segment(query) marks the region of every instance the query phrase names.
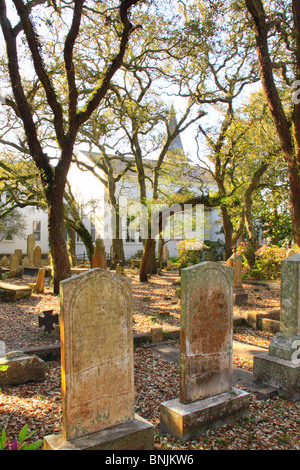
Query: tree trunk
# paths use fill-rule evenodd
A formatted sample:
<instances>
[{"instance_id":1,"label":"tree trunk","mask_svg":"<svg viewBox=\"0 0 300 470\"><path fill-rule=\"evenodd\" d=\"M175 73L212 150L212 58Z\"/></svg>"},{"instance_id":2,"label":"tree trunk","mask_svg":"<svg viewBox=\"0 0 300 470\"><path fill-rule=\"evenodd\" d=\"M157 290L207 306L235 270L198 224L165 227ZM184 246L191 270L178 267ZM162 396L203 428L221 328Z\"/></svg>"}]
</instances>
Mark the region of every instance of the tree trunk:
<instances>
[{"instance_id":1,"label":"tree trunk","mask_svg":"<svg viewBox=\"0 0 300 470\"><path fill-rule=\"evenodd\" d=\"M228 260L232 254L232 250L233 246L232 242L233 232L233 227L227 210L226 207L222 206L220 208L221 210L222 220L224 232L225 244L226 256Z\"/></svg>"},{"instance_id":2,"label":"tree trunk","mask_svg":"<svg viewBox=\"0 0 300 470\"><path fill-rule=\"evenodd\" d=\"M148 273L149 275L153 274L157 274L157 265L155 249L156 245L155 239L154 242L151 248Z\"/></svg>"},{"instance_id":3,"label":"tree trunk","mask_svg":"<svg viewBox=\"0 0 300 470\"><path fill-rule=\"evenodd\" d=\"M124 252L123 239L119 238L118 234L116 234L116 238L113 238L112 243L112 250L111 257L112 255L111 264L111 269L114 269L119 262L122 266L125 262L125 257Z\"/></svg>"},{"instance_id":4,"label":"tree trunk","mask_svg":"<svg viewBox=\"0 0 300 470\"><path fill-rule=\"evenodd\" d=\"M76 266L77 261L76 254L76 234L75 230L67 225L66 226L66 227L68 235L68 241L67 245L69 256L70 263L72 267Z\"/></svg>"},{"instance_id":5,"label":"tree trunk","mask_svg":"<svg viewBox=\"0 0 300 470\"><path fill-rule=\"evenodd\" d=\"M55 294L59 294L59 283L63 280L69 278L71 275L70 265L65 237L64 205L63 200L56 196L55 189L51 189L52 197L48 197L47 205L48 209L48 222L49 242L53 265L54 275L54 279L53 290Z\"/></svg>"},{"instance_id":6,"label":"tree trunk","mask_svg":"<svg viewBox=\"0 0 300 470\"><path fill-rule=\"evenodd\" d=\"M293 117L293 134L292 134L289 120L286 115L278 92L276 86L273 74L273 67L268 44L268 34L269 30L265 11L261 0L245 0L246 6L253 19L256 39L256 48L260 69L259 71L262 85L274 122L288 168L288 172L290 196L291 216L294 234L294 240L300 248L300 141L300 102L294 102ZM292 0L295 31L296 45L296 80L300 80L300 6L298 0Z\"/></svg>"},{"instance_id":7,"label":"tree trunk","mask_svg":"<svg viewBox=\"0 0 300 470\"><path fill-rule=\"evenodd\" d=\"M141 261L139 277L140 277L140 282L147 282L148 280L148 276L150 261L152 251L155 246L155 240L152 238L148 238L145 243L143 255Z\"/></svg>"}]
</instances>

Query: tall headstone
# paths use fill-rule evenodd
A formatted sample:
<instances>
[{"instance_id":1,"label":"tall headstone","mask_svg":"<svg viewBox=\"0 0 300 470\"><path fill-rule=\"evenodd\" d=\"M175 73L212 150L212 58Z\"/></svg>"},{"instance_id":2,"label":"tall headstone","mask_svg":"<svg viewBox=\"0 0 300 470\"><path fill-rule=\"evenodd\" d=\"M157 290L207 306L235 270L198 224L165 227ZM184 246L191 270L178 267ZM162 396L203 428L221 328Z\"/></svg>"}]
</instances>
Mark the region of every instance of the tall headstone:
<instances>
[{"instance_id":1,"label":"tall headstone","mask_svg":"<svg viewBox=\"0 0 300 470\"><path fill-rule=\"evenodd\" d=\"M2 267L6 267L8 264L8 260L6 256L4 255L1 259L1 265Z\"/></svg>"},{"instance_id":2,"label":"tall headstone","mask_svg":"<svg viewBox=\"0 0 300 470\"><path fill-rule=\"evenodd\" d=\"M277 388L283 394L294 399L300 398L300 296L300 252L281 261L281 297L280 320L280 331L273 338L270 343L268 352L260 357L254 355L253 366L253 377L255 382L262 383Z\"/></svg>"},{"instance_id":3,"label":"tall headstone","mask_svg":"<svg viewBox=\"0 0 300 470\"><path fill-rule=\"evenodd\" d=\"M20 265L22 265L22 249L15 249L15 254L18 256Z\"/></svg>"},{"instance_id":4,"label":"tall headstone","mask_svg":"<svg viewBox=\"0 0 300 470\"><path fill-rule=\"evenodd\" d=\"M167 245L163 245L162 252L162 259L163 261L167 261L169 256L169 251Z\"/></svg>"},{"instance_id":5,"label":"tall headstone","mask_svg":"<svg viewBox=\"0 0 300 470\"><path fill-rule=\"evenodd\" d=\"M43 293L44 291L44 282L45 272L45 268L40 268L38 271L35 288L35 292L38 293Z\"/></svg>"},{"instance_id":6,"label":"tall headstone","mask_svg":"<svg viewBox=\"0 0 300 470\"><path fill-rule=\"evenodd\" d=\"M233 291L234 305L240 305L244 304L248 302L248 295L245 291L243 287L242 280L242 260L240 256L238 256L235 249L233 249L233 253L231 257L227 260L227 266L233 267Z\"/></svg>"},{"instance_id":7,"label":"tall headstone","mask_svg":"<svg viewBox=\"0 0 300 470\"><path fill-rule=\"evenodd\" d=\"M102 239L97 239L95 242L94 253L92 257L92 268L99 268L106 269L107 267L107 262L106 258L105 247Z\"/></svg>"},{"instance_id":8,"label":"tall headstone","mask_svg":"<svg viewBox=\"0 0 300 470\"><path fill-rule=\"evenodd\" d=\"M18 255L14 254L10 256L10 275L11 277L15 277L19 276L20 272L20 266L19 259Z\"/></svg>"},{"instance_id":9,"label":"tall headstone","mask_svg":"<svg viewBox=\"0 0 300 470\"><path fill-rule=\"evenodd\" d=\"M248 412L249 398L247 393L232 387L232 322L233 306L232 269L214 262L203 262L189 268L181 269L181 320L180 343L180 383L179 398L162 403L160 411L161 423L161 430L168 433L181 440L186 440L197 434L205 433L207 429L236 420Z\"/></svg>"},{"instance_id":10,"label":"tall headstone","mask_svg":"<svg viewBox=\"0 0 300 470\"><path fill-rule=\"evenodd\" d=\"M36 245L33 250L33 265L36 266L41 266L42 262L42 254L41 247L37 245Z\"/></svg>"},{"instance_id":11,"label":"tall headstone","mask_svg":"<svg viewBox=\"0 0 300 470\"><path fill-rule=\"evenodd\" d=\"M105 450L109 449L130 450L153 448L153 426L134 413L134 379L132 309L132 297L130 280L123 276L101 269L93 269L61 282L60 286L61 306L60 320L61 342L63 434L45 437L45 449L92 449Z\"/></svg>"},{"instance_id":12,"label":"tall headstone","mask_svg":"<svg viewBox=\"0 0 300 470\"><path fill-rule=\"evenodd\" d=\"M27 238L27 256L32 264L33 260L33 254L34 248L36 244L35 234L29 234Z\"/></svg>"}]
</instances>

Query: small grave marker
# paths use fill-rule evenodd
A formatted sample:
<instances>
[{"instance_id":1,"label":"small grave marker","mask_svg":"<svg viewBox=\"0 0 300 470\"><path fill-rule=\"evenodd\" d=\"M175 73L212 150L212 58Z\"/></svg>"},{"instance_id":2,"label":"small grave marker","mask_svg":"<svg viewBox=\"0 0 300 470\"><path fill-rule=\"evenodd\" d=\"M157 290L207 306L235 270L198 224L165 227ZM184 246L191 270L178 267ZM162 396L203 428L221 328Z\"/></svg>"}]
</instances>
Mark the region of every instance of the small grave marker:
<instances>
[{"instance_id":1,"label":"small grave marker","mask_svg":"<svg viewBox=\"0 0 300 470\"><path fill-rule=\"evenodd\" d=\"M39 316L39 327L45 327L44 330L45 332L50 333L55 329L53 325L55 324L59 325L59 318L58 314L53 314L53 310L46 310L48 311L43 311L44 316Z\"/></svg>"}]
</instances>

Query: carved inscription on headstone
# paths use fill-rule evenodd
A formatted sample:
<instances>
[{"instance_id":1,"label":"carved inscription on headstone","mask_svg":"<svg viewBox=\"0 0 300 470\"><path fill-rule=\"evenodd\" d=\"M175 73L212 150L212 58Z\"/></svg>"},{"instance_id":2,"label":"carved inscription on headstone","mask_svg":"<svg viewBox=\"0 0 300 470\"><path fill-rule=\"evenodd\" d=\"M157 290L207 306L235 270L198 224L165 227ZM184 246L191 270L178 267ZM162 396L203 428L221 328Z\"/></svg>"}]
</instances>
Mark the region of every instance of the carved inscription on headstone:
<instances>
[{"instance_id":1,"label":"carved inscription on headstone","mask_svg":"<svg viewBox=\"0 0 300 470\"><path fill-rule=\"evenodd\" d=\"M180 351L180 400L183 404L192 402L228 391L232 384L232 308L233 303L232 296L232 270L217 263L206 262L181 270L181 328Z\"/></svg>"},{"instance_id":2,"label":"carved inscription on headstone","mask_svg":"<svg viewBox=\"0 0 300 470\"><path fill-rule=\"evenodd\" d=\"M60 317L62 350L62 384L63 406L63 434L66 439L71 439L105 429L114 425L133 420L134 416L133 353L132 312L131 285L129 280L123 276L100 269L93 269L85 273L61 282L61 313Z\"/></svg>"}]
</instances>

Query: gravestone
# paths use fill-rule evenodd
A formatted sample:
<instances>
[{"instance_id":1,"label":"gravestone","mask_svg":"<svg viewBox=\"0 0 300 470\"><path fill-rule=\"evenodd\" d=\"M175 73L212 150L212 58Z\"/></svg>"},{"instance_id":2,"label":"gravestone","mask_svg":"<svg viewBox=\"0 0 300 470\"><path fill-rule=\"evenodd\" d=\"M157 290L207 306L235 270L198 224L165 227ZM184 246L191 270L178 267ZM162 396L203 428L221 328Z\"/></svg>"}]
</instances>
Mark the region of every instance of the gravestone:
<instances>
[{"instance_id":1,"label":"gravestone","mask_svg":"<svg viewBox=\"0 0 300 470\"><path fill-rule=\"evenodd\" d=\"M45 272L45 268L41 268L38 270L37 279L36 277L35 292L38 293L43 293L44 291L44 282Z\"/></svg>"},{"instance_id":2,"label":"gravestone","mask_svg":"<svg viewBox=\"0 0 300 470\"><path fill-rule=\"evenodd\" d=\"M22 249L15 249L15 252L14 253L18 256L20 265L22 265Z\"/></svg>"},{"instance_id":3,"label":"gravestone","mask_svg":"<svg viewBox=\"0 0 300 470\"><path fill-rule=\"evenodd\" d=\"M44 327L44 331L48 333L50 333L55 330L53 324L59 324L59 318L58 314L53 314L53 310L46 310L48 311L43 311L43 316L39 316L39 327Z\"/></svg>"},{"instance_id":4,"label":"gravestone","mask_svg":"<svg viewBox=\"0 0 300 470\"><path fill-rule=\"evenodd\" d=\"M154 327L150 329L151 338L151 342L154 343L158 343L163 341L163 328L159 327Z\"/></svg>"},{"instance_id":5,"label":"gravestone","mask_svg":"<svg viewBox=\"0 0 300 470\"><path fill-rule=\"evenodd\" d=\"M233 249L233 253L231 257L227 260L227 266L233 267L233 291L234 305L242 305L248 303L248 295L245 291L242 284L242 260L240 256L238 256L235 249Z\"/></svg>"},{"instance_id":6,"label":"gravestone","mask_svg":"<svg viewBox=\"0 0 300 470\"><path fill-rule=\"evenodd\" d=\"M163 261L167 261L169 256L169 251L167 245L164 245L162 249L162 259Z\"/></svg>"},{"instance_id":7,"label":"gravestone","mask_svg":"<svg viewBox=\"0 0 300 470\"><path fill-rule=\"evenodd\" d=\"M162 432L166 432L181 440L189 439L195 435L204 433L211 428L240 418L248 412L249 397L247 393L232 387L232 324L233 306L232 269L214 262L203 262L189 268L181 269L181 315L180 338L180 383L179 398L161 403L160 414L160 425Z\"/></svg>"},{"instance_id":8,"label":"gravestone","mask_svg":"<svg viewBox=\"0 0 300 470\"><path fill-rule=\"evenodd\" d=\"M63 430L61 435L46 436L44 440L44 448L49 450L72 449L122 450L153 449L154 427L134 413L134 375L133 346L132 305L131 282L128 278L106 270L96 268L68 279L60 283L61 310L60 315L62 379L62 398Z\"/></svg>"},{"instance_id":9,"label":"gravestone","mask_svg":"<svg viewBox=\"0 0 300 470\"><path fill-rule=\"evenodd\" d=\"M36 244L35 234L30 234L27 238L27 256L31 264L33 261L33 254L34 248Z\"/></svg>"},{"instance_id":10,"label":"gravestone","mask_svg":"<svg viewBox=\"0 0 300 470\"><path fill-rule=\"evenodd\" d=\"M14 254L10 256L10 277L18 277L20 274L20 266L19 259L18 255Z\"/></svg>"},{"instance_id":11,"label":"gravestone","mask_svg":"<svg viewBox=\"0 0 300 470\"><path fill-rule=\"evenodd\" d=\"M282 394L290 398L295 399L300 398L300 291L300 252L281 261L281 298L280 315L279 332L275 334L270 343L268 352L260 357L254 355L253 362L253 378L255 382L266 384L278 389Z\"/></svg>"},{"instance_id":12,"label":"gravestone","mask_svg":"<svg viewBox=\"0 0 300 470\"><path fill-rule=\"evenodd\" d=\"M6 256L4 255L1 259L1 265L2 267L6 267L8 264L8 260Z\"/></svg>"},{"instance_id":13,"label":"gravestone","mask_svg":"<svg viewBox=\"0 0 300 470\"><path fill-rule=\"evenodd\" d=\"M296 253L293 249L289 249L286 254L286 257L289 257L295 255Z\"/></svg>"},{"instance_id":14,"label":"gravestone","mask_svg":"<svg viewBox=\"0 0 300 470\"><path fill-rule=\"evenodd\" d=\"M41 266L42 262L41 256L42 256L41 246L36 245L33 250L33 265L36 266Z\"/></svg>"},{"instance_id":15,"label":"gravestone","mask_svg":"<svg viewBox=\"0 0 300 470\"><path fill-rule=\"evenodd\" d=\"M106 258L105 247L102 239L96 239L94 249L94 253L92 256L92 268L99 268L106 269L107 267L107 262Z\"/></svg>"},{"instance_id":16,"label":"gravestone","mask_svg":"<svg viewBox=\"0 0 300 470\"><path fill-rule=\"evenodd\" d=\"M171 271L172 269L172 264L171 260L168 259L167 261L167 265L166 269L167 271Z\"/></svg>"}]
</instances>

